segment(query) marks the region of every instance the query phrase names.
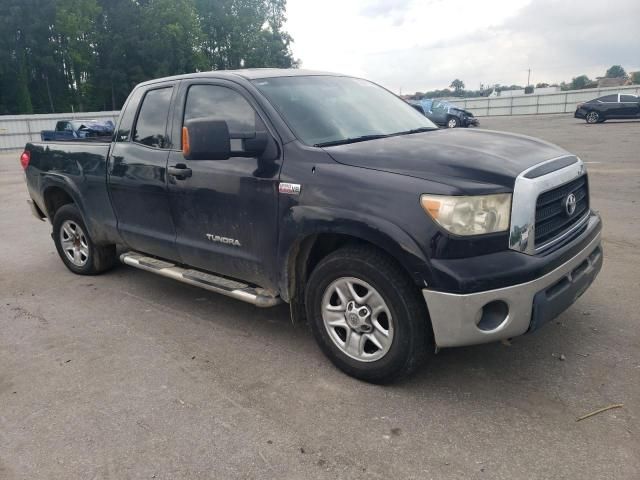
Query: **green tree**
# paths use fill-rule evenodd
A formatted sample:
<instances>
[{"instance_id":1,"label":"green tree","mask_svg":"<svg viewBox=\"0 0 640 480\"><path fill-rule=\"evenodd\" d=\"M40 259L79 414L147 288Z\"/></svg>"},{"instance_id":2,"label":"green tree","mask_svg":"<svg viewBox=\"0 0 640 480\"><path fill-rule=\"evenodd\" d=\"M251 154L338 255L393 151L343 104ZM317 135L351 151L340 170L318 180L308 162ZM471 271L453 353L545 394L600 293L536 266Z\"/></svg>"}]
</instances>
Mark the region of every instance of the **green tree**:
<instances>
[{"instance_id":1,"label":"green tree","mask_svg":"<svg viewBox=\"0 0 640 480\"><path fill-rule=\"evenodd\" d=\"M459 79L454 79L451 83L449 87L454 89L454 90L456 94L460 94L465 88L465 86L464 82Z\"/></svg>"},{"instance_id":2,"label":"green tree","mask_svg":"<svg viewBox=\"0 0 640 480\"><path fill-rule=\"evenodd\" d=\"M144 34L139 46L140 50L144 52L142 64L145 72L151 78L192 72L202 70L204 66L203 58L199 47L202 35L195 8L192 0L148 0L147 4L142 4L141 13L142 21L140 26Z\"/></svg>"},{"instance_id":3,"label":"green tree","mask_svg":"<svg viewBox=\"0 0 640 480\"><path fill-rule=\"evenodd\" d=\"M93 81L95 49L97 34L96 24L101 10L96 0L57 0L55 27L57 45L61 53L62 61L62 69L75 107L81 112L93 93Z\"/></svg>"},{"instance_id":4,"label":"green tree","mask_svg":"<svg viewBox=\"0 0 640 480\"><path fill-rule=\"evenodd\" d=\"M206 60L207 68L215 70L220 69L234 69L246 67L295 67L296 63L290 51L291 38L283 29L286 5L286 0L194 0L203 35L202 47Z\"/></svg>"},{"instance_id":5,"label":"green tree","mask_svg":"<svg viewBox=\"0 0 640 480\"><path fill-rule=\"evenodd\" d=\"M626 78L627 76L626 72L622 66L618 65L613 65L606 71L606 75L604 75L608 78Z\"/></svg>"},{"instance_id":6,"label":"green tree","mask_svg":"<svg viewBox=\"0 0 640 480\"><path fill-rule=\"evenodd\" d=\"M119 109L135 84L153 78L202 70L253 67L294 67L298 65L291 52L291 38L284 28L286 7L286 0L0 0L0 114L80 110Z\"/></svg>"},{"instance_id":7,"label":"green tree","mask_svg":"<svg viewBox=\"0 0 640 480\"><path fill-rule=\"evenodd\" d=\"M583 89L587 87L591 82L591 81L588 77L588 76L583 74L583 75L578 76L573 78L571 83L570 85L570 89Z\"/></svg>"}]
</instances>

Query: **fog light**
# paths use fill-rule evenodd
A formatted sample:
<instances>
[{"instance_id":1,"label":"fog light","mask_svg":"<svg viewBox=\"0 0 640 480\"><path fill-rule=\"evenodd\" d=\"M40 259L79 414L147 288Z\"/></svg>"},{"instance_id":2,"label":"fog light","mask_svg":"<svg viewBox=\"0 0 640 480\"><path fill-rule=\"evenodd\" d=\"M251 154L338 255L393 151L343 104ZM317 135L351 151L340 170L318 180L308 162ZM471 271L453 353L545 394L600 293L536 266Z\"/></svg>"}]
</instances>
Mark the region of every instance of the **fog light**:
<instances>
[{"instance_id":1,"label":"fog light","mask_svg":"<svg viewBox=\"0 0 640 480\"><path fill-rule=\"evenodd\" d=\"M487 331L491 331L496 329L503 324L507 318L509 310L508 305L503 301L498 300L490 302L483 306L477 326L480 330Z\"/></svg>"}]
</instances>

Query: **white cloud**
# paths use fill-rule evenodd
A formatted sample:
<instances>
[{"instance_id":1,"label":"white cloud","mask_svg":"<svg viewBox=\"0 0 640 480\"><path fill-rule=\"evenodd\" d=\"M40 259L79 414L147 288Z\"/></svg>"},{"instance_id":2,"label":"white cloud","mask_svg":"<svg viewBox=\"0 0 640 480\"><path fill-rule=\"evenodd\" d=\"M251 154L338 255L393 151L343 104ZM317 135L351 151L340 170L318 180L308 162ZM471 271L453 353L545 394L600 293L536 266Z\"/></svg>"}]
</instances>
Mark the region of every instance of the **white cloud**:
<instances>
[{"instance_id":1,"label":"white cloud","mask_svg":"<svg viewBox=\"0 0 640 480\"><path fill-rule=\"evenodd\" d=\"M288 30L294 38L293 53L302 60L304 68L334 71L366 77L378 82L395 91L409 92L447 87L454 78L461 78L469 88L478 88L479 83L526 84L528 67L532 69L532 82L558 82L583 73L593 77L602 74L610 64L619 63L629 70L640 69L640 30L637 23L640 16L640 0L617 0L614 6L598 0L482 0L457 0L324 0L320 2L305 0L288 0Z\"/></svg>"}]
</instances>

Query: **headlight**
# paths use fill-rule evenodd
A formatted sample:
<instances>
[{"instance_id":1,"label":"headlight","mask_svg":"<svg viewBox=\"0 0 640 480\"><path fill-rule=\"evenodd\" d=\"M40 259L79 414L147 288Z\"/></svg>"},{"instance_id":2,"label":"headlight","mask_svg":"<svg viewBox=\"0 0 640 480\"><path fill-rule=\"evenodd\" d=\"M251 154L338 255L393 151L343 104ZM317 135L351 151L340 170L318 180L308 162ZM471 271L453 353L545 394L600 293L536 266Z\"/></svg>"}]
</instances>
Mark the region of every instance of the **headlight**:
<instances>
[{"instance_id":1,"label":"headlight","mask_svg":"<svg viewBox=\"0 0 640 480\"><path fill-rule=\"evenodd\" d=\"M421 195L421 204L423 208L434 220L448 231L457 235L477 235L505 231L509 228L511 200L511 194L502 194L475 196L452 196L430 195Z\"/></svg>"}]
</instances>

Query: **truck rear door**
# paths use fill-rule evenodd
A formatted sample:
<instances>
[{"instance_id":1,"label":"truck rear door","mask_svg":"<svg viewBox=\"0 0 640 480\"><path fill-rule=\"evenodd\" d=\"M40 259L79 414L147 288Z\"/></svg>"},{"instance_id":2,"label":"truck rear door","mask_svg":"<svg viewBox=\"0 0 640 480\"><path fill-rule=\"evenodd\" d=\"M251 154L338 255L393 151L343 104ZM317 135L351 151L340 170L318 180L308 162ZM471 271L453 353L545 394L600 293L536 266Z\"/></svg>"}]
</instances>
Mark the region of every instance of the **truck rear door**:
<instances>
[{"instance_id":1,"label":"truck rear door","mask_svg":"<svg viewBox=\"0 0 640 480\"><path fill-rule=\"evenodd\" d=\"M278 186L281 158L266 160L255 157L233 157L226 160L186 160L179 145L169 153L169 166L187 171L187 175L170 175L168 181L169 198L177 236L177 249L183 262L194 267L251 282L267 288L272 285L277 247L278 221L277 214ZM254 100L233 82L211 79L182 81L173 117L173 141L177 143L184 121L205 117L226 120L231 135L255 134L257 128L264 131L267 127Z\"/></svg>"},{"instance_id":2,"label":"truck rear door","mask_svg":"<svg viewBox=\"0 0 640 480\"><path fill-rule=\"evenodd\" d=\"M167 132L167 123L172 97L177 89L175 83L166 83L160 85L136 90L125 107L110 155L108 177L110 197L118 222L118 229L123 239L129 247L135 250L173 260L179 260L175 248L175 229L170 211L167 188L167 159L169 154L170 142Z\"/></svg>"}]
</instances>

